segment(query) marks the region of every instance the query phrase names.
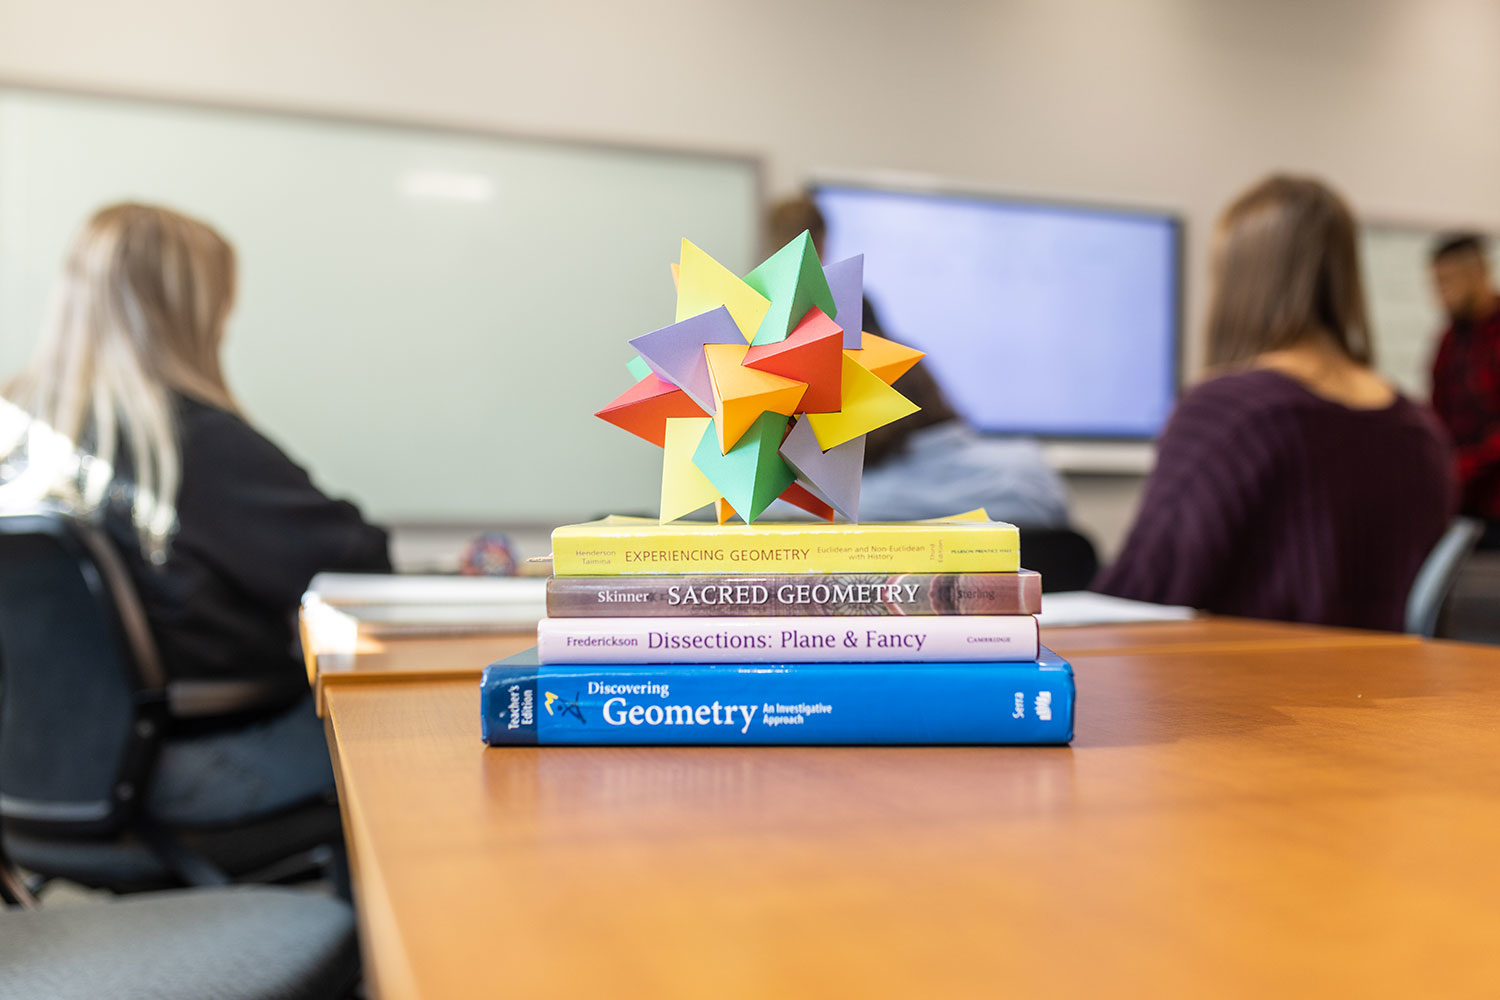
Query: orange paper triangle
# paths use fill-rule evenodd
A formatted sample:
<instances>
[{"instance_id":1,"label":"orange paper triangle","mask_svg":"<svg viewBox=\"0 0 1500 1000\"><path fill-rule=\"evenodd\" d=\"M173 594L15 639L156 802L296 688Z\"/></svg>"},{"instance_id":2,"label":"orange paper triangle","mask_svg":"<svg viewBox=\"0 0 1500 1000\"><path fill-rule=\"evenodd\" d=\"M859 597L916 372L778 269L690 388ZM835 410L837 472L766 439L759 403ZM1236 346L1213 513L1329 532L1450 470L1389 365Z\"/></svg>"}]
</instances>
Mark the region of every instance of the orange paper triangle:
<instances>
[{"instance_id":1,"label":"orange paper triangle","mask_svg":"<svg viewBox=\"0 0 1500 1000\"><path fill-rule=\"evenodd\" d=\"M789 416L796 412L807 387L806 383L742 366L749 345L706 344L704 350L713 386L715 417L721 453L726 454L763 413L772 412Z\"/></svg>"},{"instance_id":2,"label":"orange paper triangle","mask_svg":"<svg viewBox=\"0 0 1500 1000\"><path fill-rule=\"evenodd\" d=\"M892 384L917 363L925 353L864 331L862 339L862 348L857 350L845 350L845 354L888 385Z\"/></svg>"}]
</instances>

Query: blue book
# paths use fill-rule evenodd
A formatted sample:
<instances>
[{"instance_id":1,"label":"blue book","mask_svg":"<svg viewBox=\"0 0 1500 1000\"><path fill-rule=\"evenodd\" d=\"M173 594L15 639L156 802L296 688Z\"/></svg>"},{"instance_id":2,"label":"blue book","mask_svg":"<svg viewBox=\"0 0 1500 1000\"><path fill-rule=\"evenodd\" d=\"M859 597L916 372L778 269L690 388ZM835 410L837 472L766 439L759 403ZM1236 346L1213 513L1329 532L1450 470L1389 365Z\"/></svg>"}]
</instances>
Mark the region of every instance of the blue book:
<instances>
[{"instance_id":1,"label":"blue book","mask_svg":"<svg viewBox=\"0 0 1500 1000\"><path fill-rule=\"evenodd\" d=\"M619 664L539 664L534 648L484 668L481 684L482 738L490 745L859 744L1067 744L1072 739L1075 690L1072 666L1045 647L1035 662L820 663L689 665Z\"/></svg>"}]
</instances>

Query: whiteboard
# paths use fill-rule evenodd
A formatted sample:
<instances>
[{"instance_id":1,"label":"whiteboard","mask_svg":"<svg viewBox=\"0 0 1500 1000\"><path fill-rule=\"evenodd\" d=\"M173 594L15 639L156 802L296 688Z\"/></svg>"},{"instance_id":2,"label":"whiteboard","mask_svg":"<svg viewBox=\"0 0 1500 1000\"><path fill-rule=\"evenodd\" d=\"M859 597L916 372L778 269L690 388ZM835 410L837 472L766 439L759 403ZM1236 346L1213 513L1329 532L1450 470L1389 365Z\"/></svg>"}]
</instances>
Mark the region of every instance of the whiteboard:
<instances>
[{"instance_id":1,"label":"whiteboard","mask_svg":"<svg viewBox=\"0 0 1500 1000\"><path fill-rule=\"evenodd\" d=\"M656 509L661 451L591 416L630 385L628 339L673 321L674 297L669 268L685 235L740 274L751 266L759 229L759 162L749 158L591 145L0 87L0 378L22 367L35 345L50 287L72 232L95 207L125 198L163 203L211 222L235 244L240 258L240 291L225 350L228 379L250 419L310 469L324 489L356 499L377 519L410 523L555 524L612 512Z\"/></svg>"},{"instance_id":2,"label":"whiteboard","mask_svg":"<svg viewBox=\"0 0 1500 1000\"><path fill-rule=\"evenodd\" d=\"M1409 396L1422 401L1430 397L1431 365L1440 335L1449 323L1432 286L1430 256L1437 238L1455 228L1370 221L1361 228L1360 245L1374 344L1376 368Z\"/></svg>"}]
</instances>

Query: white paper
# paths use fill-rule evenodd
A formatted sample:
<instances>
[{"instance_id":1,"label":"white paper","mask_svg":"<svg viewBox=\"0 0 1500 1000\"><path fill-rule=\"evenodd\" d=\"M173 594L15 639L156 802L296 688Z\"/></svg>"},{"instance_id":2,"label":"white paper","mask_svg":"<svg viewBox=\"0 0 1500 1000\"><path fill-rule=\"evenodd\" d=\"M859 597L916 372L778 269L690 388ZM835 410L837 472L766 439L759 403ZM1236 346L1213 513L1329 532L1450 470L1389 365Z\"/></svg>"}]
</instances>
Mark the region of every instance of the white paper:
<instances>
[{"instance_id":1,"label":"white paper","mask_svg":"<svg viewBox=\"0 0 1500 1000\"><path fill-rule=\"evenodd\" d=\"M314 595L325 603L344 606L358 604L386 605L405 604L545 604L546 577L505 577L433 575L318 573L311 582L306 594Z\"/></svg>"},{"instance_id":2,"label":"white paper","mask_svg":"<svg viewBox=\"0 0 1500 1000\"><path fill-rule=\"evenodd\" d=\"M1049 627L1189 620L1196 615L1194 609L1182 606L1162 605L1132 600L1086 591L1044 593L1042 604L1043 610L1039 617L1042 626Z\"/></svg>"},{"instance_id":3,"label":"white paper","mask_svg":"<svg viewBox=\"0 0 1500 1000\"><path fill-rule=\"evenodd\" d=\"M324 636L347 633L352 640L356 628L368 635L453 634L534 630L538 621L546 616L546 578L481 577L322 573L315 576L303 598L303 613L320 623Z\"/></svg>"}]
</instances>

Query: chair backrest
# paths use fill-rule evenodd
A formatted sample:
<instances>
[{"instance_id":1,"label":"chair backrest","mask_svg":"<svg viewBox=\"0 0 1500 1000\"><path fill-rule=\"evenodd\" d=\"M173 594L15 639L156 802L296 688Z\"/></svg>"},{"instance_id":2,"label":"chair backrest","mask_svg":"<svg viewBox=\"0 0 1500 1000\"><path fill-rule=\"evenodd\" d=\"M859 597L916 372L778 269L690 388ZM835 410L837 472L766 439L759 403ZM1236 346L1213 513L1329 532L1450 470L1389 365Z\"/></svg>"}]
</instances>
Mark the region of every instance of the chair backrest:
<instances>
[{"instance_id":1,"label":"chair backrest","mask_svg":"<svg viewBox=\"0 0 1500 1000\"><path fill-rule=\"evenodd\" d=\"M133 817L155 754L165 716L165 683L159 660L131 581L117 552L99 530L66 514L47 513L0 515L0 818L15 829L51 834L109 834L124 828Z\"/></svg>"},{"instance_id":2,"label":"chair backrest","mask_svg":"<svg viewBox=\"0 0 1500 1000\"><path fill-rule=\"evenodd\" d=\"M1074 591L1087 589L1100 567L1094 546L1088 538L1075 530L1067 528L1023 528L1020 532L1020 554L1022 566L1041 573L1044 592Z\"/></svg>"},{"instance_id":3,"label":"chair backrest","mask_svg":"<svg viewBox=\"0 0 1500 1000\"><path fill-rule=\"evenodd\" d=\"M1457 517L1429 554L1419 571L1409 593L1405 618L1405 629L1407 633L1430 638L1435 635L1440 611L1465 561L1474 548L1483 530L1483 523L1473 518Z\"/></svg>"}]
</instances>

